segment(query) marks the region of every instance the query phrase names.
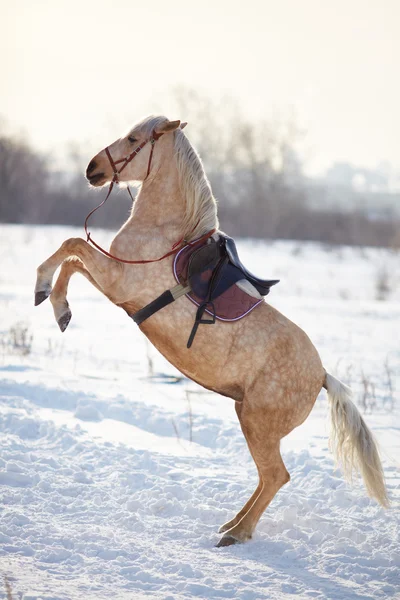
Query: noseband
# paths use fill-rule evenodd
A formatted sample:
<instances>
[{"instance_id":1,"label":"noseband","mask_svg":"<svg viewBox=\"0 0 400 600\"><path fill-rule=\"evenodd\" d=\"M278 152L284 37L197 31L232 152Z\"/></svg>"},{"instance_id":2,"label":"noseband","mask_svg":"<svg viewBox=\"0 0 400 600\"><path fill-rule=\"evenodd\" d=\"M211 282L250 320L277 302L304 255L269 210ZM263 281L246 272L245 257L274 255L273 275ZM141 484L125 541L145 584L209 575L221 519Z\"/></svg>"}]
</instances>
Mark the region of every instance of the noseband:
<instances>
[{"instance_id":1,"label":"noseband","mask_svg":"<svg viewBox=\"0 0 400 600\"><path fill-rule=\"evenodd\" d=\"M160 261L178 252L181 248L187 244L184 238L181 239L173 245L171 251L160 257L155 259L143 260L128 260L117 257L108 252L96 243L92 238L87 226L89 219L93 213L103 206L109 197L115 184L120 184L119 175L125 168L139 153L147 143L151 143L151 148L145 180L147 179L150 173L154 150L155 143L163 134L153 130L151 137L142 142L133 152L124 158L116 160L112 157L108 147L105 148L105 152L108 159L113 170L113 177L110 183L108 192L104 200L88 214L85 220L84 227L88 242L105 255L119 262L129 264L145 264ZM215 228L200 238L205 240L215 232ZM127 190L133 203L134 199L128 185ZM117 164L124 163L118 170ZM194 229L198 226L197 222Z\"/></svg>"}]
</instances>

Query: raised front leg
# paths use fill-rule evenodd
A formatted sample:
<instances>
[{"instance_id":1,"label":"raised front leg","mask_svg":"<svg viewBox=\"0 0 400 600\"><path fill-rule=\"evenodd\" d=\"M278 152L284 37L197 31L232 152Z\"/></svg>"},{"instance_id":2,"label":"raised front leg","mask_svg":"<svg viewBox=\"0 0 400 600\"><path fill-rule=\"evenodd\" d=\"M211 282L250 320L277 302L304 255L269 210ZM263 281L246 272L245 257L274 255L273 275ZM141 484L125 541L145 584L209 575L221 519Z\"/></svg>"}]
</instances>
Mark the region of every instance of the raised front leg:
<instances>
[{"instance_id":1,"label":"raised front leg","mask_svg":"<svg viewBox=\"0 0 400 600\"><path fill-rule=\"evenodd\" d=\"M60 272L50 295L50 300L52 304L55 317L61 331L65 331L71 319L72 315L67 299L68 284L71 277L74 273L78 272L85 276L99 291L103 291L90 274L81 260L76 257L71 257L63 261Z\"/></svg>"},{"instance_id":2,"label":"raised front leg","mask_svg":"<svg viewBox=\"0 0 400 600\"><path fill-rule=\"evenodd\" d=\"M51 299L57 321L62 331L66 329L71 317L71 313L66 298L68 283L71 276L77 270L87 277L91 283L106 295L121 275L121 265L112 259L102 255L81 238L70 238L64 242L56 252L37 268L37 279L35 289L35 305L38 305L51 295ZM59 278L52 292L52 283L54 273L61 263L63 263ZM79 260L63 262L70 257L78 257Z\"/></svg>"}]
</instances>

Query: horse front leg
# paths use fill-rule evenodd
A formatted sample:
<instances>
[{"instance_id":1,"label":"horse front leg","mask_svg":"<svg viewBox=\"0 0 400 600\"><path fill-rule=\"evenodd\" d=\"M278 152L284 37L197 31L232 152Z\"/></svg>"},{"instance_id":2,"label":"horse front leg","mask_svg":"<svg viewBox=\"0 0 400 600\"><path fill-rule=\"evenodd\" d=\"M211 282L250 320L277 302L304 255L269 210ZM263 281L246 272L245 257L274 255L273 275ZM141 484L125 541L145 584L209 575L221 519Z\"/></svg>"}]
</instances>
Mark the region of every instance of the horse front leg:
<instances>
[{"instance_id":1,"label":"horse front leg","mask_svg":"<svg viewBox=\"0 0 400 600\"><path fill-rule=\"evenodd\" d=\"M37 306L50 296L56 319L62 332L66 329L71 317L71 312L66 297L69 279L75 271L80 271L96 287L106 295L108 290L111 290L117 280L121 275L122 265L100 253L83 240L79 238L70 238L64 242L56 252L37 268L37 279L35 289L35 305ZM62 270L53 291L52 282L55 271L63 262ZM75 260L67 261L71 257L75 257Z\"/></svg>"},{"instance_id":2,"label":"horse front leg","mask_svg":"<svg viewBox=\"0 0 400 600\"><path fill-rule=\"evenodd\" d=\"M64 332L70 322L72 315L67 299L68 286L71 276L77 272L85 276L99 291L103 292L102 288L97 283L93 278L81 260L76 257L71 257L63 261L60 272L50 295L50 300L52 304L55 317L61 331Z\"/></svg>"}]
</instances>

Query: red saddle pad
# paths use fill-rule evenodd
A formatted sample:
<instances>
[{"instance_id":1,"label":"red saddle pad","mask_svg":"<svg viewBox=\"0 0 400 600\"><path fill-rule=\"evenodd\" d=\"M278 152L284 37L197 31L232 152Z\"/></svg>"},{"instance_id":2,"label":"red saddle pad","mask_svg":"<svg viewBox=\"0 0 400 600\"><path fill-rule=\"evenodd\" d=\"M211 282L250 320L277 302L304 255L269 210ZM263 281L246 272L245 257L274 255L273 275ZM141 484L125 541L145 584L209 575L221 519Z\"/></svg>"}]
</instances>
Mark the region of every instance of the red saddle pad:
<instances>
[{"instance_id":1,"label":"red saddle pad","mask_svg":"<svg viewBox=\"0 0 400 600\"><path fill-rule=\"evenodd\" d=\"M242 290L235 284L213 301L215 308L216 318L222 321L235 321L244 317L263 301L263 299L254 298ZM183 284L187 281L187 273L189 260L192 253L206 243L202 241L189 246L186 246L179 251L175 257L173 264L173 272L177 282ZM204 300L191 292L185 295L198 307ZM208 283L212 275L211 269L202 274ZM206 309L207 314L213 314Z\"/></svg>"}]
</instances>

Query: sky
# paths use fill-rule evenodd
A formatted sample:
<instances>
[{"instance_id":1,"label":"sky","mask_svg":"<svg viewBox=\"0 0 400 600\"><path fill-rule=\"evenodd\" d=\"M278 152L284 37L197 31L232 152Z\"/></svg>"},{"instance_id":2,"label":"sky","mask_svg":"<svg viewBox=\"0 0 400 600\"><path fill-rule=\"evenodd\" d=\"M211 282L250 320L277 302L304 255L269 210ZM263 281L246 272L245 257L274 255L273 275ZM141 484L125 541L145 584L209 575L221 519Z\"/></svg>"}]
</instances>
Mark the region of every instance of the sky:
<instances>
[{"instance_id":1,"label":"sky","mask_svg":"<svg viewBox=\"0 0 400 600\"><path fill-rule=\"evenodd\" d=\"M177 115L170 90L177 86L187 86L212 99L231 96L249 121L293 115L305 135L301 151L309 173L320 172L335 161L346 161L371 168L387 160L400 170L399 140L400 136L400 0L201 0L107 0L0 0L0 115L10 131L20 132L34 146L57 157L69 142L87 146L88 155L114 140L144 115L159 113L184 120L186 115Z\"/></svg>"}]
</instances>

